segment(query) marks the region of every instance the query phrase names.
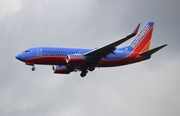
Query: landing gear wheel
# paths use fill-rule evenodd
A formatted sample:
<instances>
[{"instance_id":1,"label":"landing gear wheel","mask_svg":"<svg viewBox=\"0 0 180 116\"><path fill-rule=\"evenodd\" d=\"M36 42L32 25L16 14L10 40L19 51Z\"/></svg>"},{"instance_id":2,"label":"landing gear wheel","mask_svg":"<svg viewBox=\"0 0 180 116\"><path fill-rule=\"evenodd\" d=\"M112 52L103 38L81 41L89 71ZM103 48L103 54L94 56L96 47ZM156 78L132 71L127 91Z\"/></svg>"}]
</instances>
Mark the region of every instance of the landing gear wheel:
<instances>
[{"instance_id":1,"label":"landing gear wheel","mask_svg":"<svg viewBox=\"0 0 180 116\"><path fill-rule=\"evenodd\" d=\"M35 71L35 67L33 65L32 70L33 71Z\"/></svg>"},{"instance_id":2,"label":"landing gear wheel","mask_svg":"<svg viewBox=\"0 0 180 116\"><path fill-rule=\"evenodd\" d=\"M83 77L85 77L87 73L85 72L81 72L80 76Z\"/></svg>"},{"instance_id":3,"label":"landing gear wheel","mask_svg":"<svg viewBox=\"0 0 180 116\"><path fill-rule=\"evenodd\" d=\"M96 68L94 67L89 67L89 70L92 71Z\"/></svg>"}]
</instances>

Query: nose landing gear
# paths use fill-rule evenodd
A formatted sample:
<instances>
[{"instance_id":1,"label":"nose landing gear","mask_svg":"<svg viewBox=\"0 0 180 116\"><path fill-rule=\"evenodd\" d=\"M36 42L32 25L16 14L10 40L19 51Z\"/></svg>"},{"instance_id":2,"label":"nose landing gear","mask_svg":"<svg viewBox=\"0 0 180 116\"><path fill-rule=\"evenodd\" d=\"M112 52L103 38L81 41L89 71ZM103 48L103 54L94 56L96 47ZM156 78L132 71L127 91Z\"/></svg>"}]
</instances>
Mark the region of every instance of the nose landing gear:
<instances>
[{"instance_id":1,"label":"nose landing gear","mask_svg":"<svg viewBox=\"0 0 180 116\"><path fill-rule=\"evenodd\" d=\"M26 65L34 66L30 69L33 71L35 71L35 68L34 63L29 62L25 62Z\"/></svg>"},{"instance_id":2,"label":"nose landing gear","mask_svg":"<svg viewBox=\"0 0 180 116\"><path fill-rule=\"evenodd\" d=\"M33 71L35 71L35 67L33 65L32 70Z\"/></svg>"}]
</instances>

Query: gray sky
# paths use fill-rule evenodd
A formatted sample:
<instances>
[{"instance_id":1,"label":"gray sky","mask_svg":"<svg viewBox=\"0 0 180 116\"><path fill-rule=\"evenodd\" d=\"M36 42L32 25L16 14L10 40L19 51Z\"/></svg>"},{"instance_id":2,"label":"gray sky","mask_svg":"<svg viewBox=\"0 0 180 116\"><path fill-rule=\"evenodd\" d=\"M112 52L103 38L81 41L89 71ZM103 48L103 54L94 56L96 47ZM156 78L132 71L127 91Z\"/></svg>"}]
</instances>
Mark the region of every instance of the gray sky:
<instances>
[{"instance_id":1,"label":"gray sky","mask_svg":"<svg viewBox=\"0 0 180 116\"><path fill-rule=\"evenodd\" d=\"M117 116L121 115L126 116L180 116L180 72L179 45L180 41L179 37L180 27L180 0L153 0L149 1L139 0L134 1L124 0L66 0L0 0L0 35L1 39L0 46L1 55L0 66L0 115L5 116L78 116ZM30 47L43 46L76 47L81 47L94 48L104 45L121 38L132 32L138 23L141 23L141 27L148 21L155 21L155 27L151 44L152 48L163 44L168 43L169 45L153 55L151 59L147 61L121 67L96 69L94 72L90 72L85 78L81 78L78 73L72 73L69 75L62 75L52 74L52 66L36 66L36 71L32 73L31 67L25 65L14 58L16 54ZM129 44L129 41L119 47Z\"/></svg>"}]
</instances>

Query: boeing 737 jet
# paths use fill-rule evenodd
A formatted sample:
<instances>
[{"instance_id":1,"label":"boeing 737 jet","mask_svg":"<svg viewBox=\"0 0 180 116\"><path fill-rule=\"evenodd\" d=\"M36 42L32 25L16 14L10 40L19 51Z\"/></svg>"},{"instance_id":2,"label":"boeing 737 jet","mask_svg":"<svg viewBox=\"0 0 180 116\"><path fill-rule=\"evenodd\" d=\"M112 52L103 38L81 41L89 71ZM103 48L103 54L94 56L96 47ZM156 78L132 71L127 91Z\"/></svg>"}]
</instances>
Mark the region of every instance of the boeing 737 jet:
<instances>
[{"instance_id":1,"label":"boeing 737 jet","mask_svg":"<svg viewBox=\"0 0 180 116\"><path fill-rule=\"evenodd\" d=\"M22 52L17 55L16 56L17 59L23 62L27 65L31 65L32 67L32 71L36 70L35 69L35 64L47 65L52 65L53 67L53 72L59 74L68 74L74 71L81 71L80 75L81 77L85 77L88 72L88 71L92 71L97 67L109 67L120 66L138 62L146 60L150 58L152 54L166 46L168 44L165 44L161 46L149 50L152 35L154 26L154 22L148 22L145 25L137 35L137 33L140 26L140 24L138 24L134 31L132 33L121 39L104 46L97 48L90 49L84 48L72 48L50 47L38 47L30 48ZM117 46L128 40L134 36L136 36L135 37L130 44L121 48L117 48Z\"/></svg>"}]
</instances>

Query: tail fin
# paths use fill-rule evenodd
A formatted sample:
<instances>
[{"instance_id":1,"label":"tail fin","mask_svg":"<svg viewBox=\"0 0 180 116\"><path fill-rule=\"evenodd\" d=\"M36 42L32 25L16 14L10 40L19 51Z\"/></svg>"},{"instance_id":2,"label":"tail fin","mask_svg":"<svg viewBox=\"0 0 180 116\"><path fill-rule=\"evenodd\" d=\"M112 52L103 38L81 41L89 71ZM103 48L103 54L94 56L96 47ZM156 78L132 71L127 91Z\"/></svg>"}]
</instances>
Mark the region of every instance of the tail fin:
<instances>
[{"instance_id":1,"label":"tail fin","mask_svg":"<svg viewBox=\"0 0 180 116\"><path fill-rule=\"evenodd\" d=\"M132 41L128 47L131 51L140 53L141 52L145 52L149 50L151 39L153 31L154 26L154 22L148 22L135 37L133 41Z\"/></svg>"}]
</instances>

